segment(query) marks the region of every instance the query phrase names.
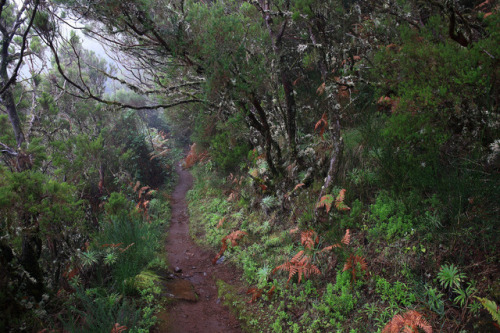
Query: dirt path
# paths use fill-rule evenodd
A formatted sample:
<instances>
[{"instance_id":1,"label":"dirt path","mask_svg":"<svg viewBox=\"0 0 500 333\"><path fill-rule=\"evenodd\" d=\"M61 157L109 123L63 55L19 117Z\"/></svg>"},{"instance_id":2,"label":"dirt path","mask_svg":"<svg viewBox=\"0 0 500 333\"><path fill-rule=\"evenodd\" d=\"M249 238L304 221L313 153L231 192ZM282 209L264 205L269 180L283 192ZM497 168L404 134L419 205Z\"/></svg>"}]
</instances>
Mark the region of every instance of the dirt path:
<instances>
[{"instance_id":1,"label":"dirt path","mask_svg":"<svg viewBox=\"0 0 500 333\"><path fill-rule=\"evenodd\" d=\"M178 299L158 315L161 322L153 332L192 333L204 332L208 333L229 332L241 332L240 325L234 316L221 303L217 296L216 279L221 279L229 283L239 278L235 269L225 264L213 266L211 262L214 254L204 250L195 245L189 236L189 220L185 195L192 185L193 181L191 174L177 165L176 170L179 176L179 181L173 192L171 201L172 209L172 216L169 233L166 244L166 248L171 270L176 272L171 279L165 285L167 296Z\"/></svg>"}]
</instances>

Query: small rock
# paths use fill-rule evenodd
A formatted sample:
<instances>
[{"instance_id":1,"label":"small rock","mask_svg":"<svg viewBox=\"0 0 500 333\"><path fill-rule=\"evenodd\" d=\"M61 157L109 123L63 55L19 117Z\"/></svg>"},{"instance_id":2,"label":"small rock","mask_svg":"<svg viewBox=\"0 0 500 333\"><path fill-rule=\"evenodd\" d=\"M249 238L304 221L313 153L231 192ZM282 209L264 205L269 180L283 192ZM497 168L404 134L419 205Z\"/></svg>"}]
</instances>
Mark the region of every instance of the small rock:
<instances>
[{"instance_id":1,"label":"small rock","mask_svg":"<svg viewBox=\"0 0 500 333\"><path fill-rule=\"evenodd\" d=\"M221 300L222 299L218 298L217 297L216 304L220 304Z\"/></svg>"},{"instance_id":2,"label":"small rock","mask_svg":"<svg viewBox=\"0 0 500 333\"><path fill-rule=\"evenodd\" d=\"M204 274L202 275L207 276L207 273L205 272L202 273Z\"/></svg>"},{"instance_id":3,"label":"small rock","mask_svg":"<svg viewBox=\"0 0 500 333\"><path fill-rule=\"evenodd\" d=\"M175 273L181 273L182 271L182 269L176 266L174 270Z\"/></svg>"},{"instance_id":4,"label":"small rock","mask_svg":"<svg viewBox=\"0 0 500 333\"><path fill-rule=\"evenodd\" d=\"M220 264L224 262L225 260L225 256L221 256L216 262L216 264Z\"/></svg>"},{"instance_id":5,"label":"small rock","mask_svg":"<svg viewBox=\"0 0 500 333\"><path fill-rule=\"evenodd\" d=\"M192 266L192 269L196 269L196 267L194 266Z\"/></svg>"}]
</instances>

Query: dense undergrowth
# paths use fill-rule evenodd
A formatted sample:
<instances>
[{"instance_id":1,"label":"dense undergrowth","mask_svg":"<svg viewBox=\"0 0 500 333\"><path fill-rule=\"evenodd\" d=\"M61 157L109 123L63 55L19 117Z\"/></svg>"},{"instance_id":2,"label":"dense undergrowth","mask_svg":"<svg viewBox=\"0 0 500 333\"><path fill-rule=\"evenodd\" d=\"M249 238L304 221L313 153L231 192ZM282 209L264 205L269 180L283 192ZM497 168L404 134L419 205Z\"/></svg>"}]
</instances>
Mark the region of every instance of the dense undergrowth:
<instances>
[{"instance_id":1,"label":"dense undergrowth","mask_svg":"<svg viewBox=\"0 0 500 333\"><path fill-rule=\"evenodd\" d=\"M75 163L67 163L70 155L57 156L61 162L59 169L46 168L44 173L34 165L30 170L18 171L0 165L0 219L2 262L0 301L2 312L0 316L0 330L15 332L21 331L108 332L147 332L156 322L155 313L162 308L160 281L167 268L166 258L162 245L170 217L169 194L175 181L173 174L173 160L181 151L166 144L165 135L152 128L145 133L134 134L132 126L121 129L117 125L114 138L120 135L133 137L133 140L119 141L119 146L97 139L97 143L82 139L84 154L91 154L91 144L107 148L110 154L100 160L105 163L116 158L115 165L108 163L104 173L119 173L119 177L105 178L98 184L93 181L100 173L91 167L76 181L62 181L57 174L85 170L90 161L80 157L79 168ZM74 148L73 142L66 142L68 149ZM153 175L146 172L155 169L160 171ZM164 150L169 150L169 156L165 158ZM54 158L55 153L43 157ZM156 190L147 184L156 185ZM129 113L128 118L136 117Z\"/></svg>"},{"instance_id":2,"label":"dense undergrowth","mask_svg":"<svg viewBox=\"0 0 500 333\"><path fill-rule=\"evenodd\" d=\"M472 332L493 330L492 319L477 297L497 298L499 293L498 274L498 231L495 226L497 217L487 211L497 209L486 193L493 191L498 197L497 176L493 174L483 179L483 187L476 190L472 183L478 181L474 172L465 172L461 179L449 179L462 203L447 192L399 191L381 177L380 159L362 139L364 128L358 128L344 133L346 147L343 171L331 193L336 200L329 211L318 205L323 179L315 178L313 182L289 188L288 192L283 191L279 180L265 181L268 171L266 162L251 151L246 160L240 160L240 171L228 175L216 172L216 166L211 160L194 167L195 185L188 195L191 218L191 234L199 242L218 250L233 231L238 230L248 233L235 242L228 242L224 253L217 263L228 261L241 268L245 288L230 286L219 280L219 295L242 319L247 331L280 332L381 332L397 314L410 320L423 319L436 331L457 331ZM275 269L284 263L293 261L298 251L304 251L309 261L303 265L296 260L295 269ZM335 207L342 188L346 188L344 202L350 209ZM347 229L350 237L348 245L344 243ZM313 273L312 264L319 269L319 274ZM333 248L323 249L336 244Z\"/></svg>"},{"instance_id":3,"label":"dense undergrowth","mask_svg":"<svg viewBox=\"0 0 500 333\"><path fill-rule=\"evenodd\" d=\"M134 0L112 1L58 0L17 2L9 0L0 2L1 55L0 60L0 266L0 328L12 331L50 327L92 331L146 330L153 322L155 269L164 265L155 256L162 222L167 216L165 187L172 183L172 162L178 154L168 134L182 143L195 142L183 166L194 167L195 187L189 194L193 237L217 251L214 264L230 261L241 268L247 292L220 283L222 296L239 312L249 331L300 332L336 331L355 332L418 330L483 332L500 326L499 302L500 130L500 18L498 0L392 0L190 1ZM119 69L84 48L78 33L60 36L72 19L85 23L84 34L102 43L121 65ZM128 89L106 94L109 79ZM17 70L29 67L27 77L21 80ZM166 124L157 110L165 110Z\"/></svg>"}]
</instances>

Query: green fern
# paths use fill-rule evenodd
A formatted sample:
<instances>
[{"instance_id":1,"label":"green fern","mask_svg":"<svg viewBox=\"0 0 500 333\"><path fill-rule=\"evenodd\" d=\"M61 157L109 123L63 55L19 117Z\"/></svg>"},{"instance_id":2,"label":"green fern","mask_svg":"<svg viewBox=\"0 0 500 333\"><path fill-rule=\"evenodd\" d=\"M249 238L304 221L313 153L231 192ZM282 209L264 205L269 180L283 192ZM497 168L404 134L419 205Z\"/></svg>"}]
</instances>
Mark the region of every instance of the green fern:
<instances>
[{"instance_id":1,"label":"green fern","mask_svg":"<svg viewBox=\"0 0 500 333\"><path fill-rule=\"evenodd\" d=\"M500 325L500 310L498 306L495 302L485 298L475 297L475 298L479 300L483 306L492 316L494 321L499 325Z\"/></svg>"}]
</instances>

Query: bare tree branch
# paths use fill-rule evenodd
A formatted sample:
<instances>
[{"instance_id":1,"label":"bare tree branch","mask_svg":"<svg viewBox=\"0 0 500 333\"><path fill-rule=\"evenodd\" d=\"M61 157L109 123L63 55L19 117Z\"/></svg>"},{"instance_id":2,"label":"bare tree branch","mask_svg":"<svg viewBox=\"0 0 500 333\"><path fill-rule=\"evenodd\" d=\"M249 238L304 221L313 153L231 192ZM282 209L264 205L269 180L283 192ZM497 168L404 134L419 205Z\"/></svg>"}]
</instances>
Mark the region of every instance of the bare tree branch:
<instances>
[{"instance_id":1,"label":"bare tree branch","mask_svg":"<svg viewBox=\"0 0 500 333\"><path fill-rule=\"evenodd\" d=\"M10 78L4 85L0 90L0 95L2 95L9 87L11 85L15 82L18 72L23 60L24 52L26 47L26 43L27 37L30 31L34 21L35 15L36 15L39 3L39 0L35 0L34 9L27 27L23 35L23 39L20 53L18 62ZM26 0L24 5L21 11L24 11L28 0ZM19 18L22 12L20 11L17 18ZM8 63L8 58L3 60ZM6 36L3 38L7 38Z\"/></svg>"}]
</instances>

